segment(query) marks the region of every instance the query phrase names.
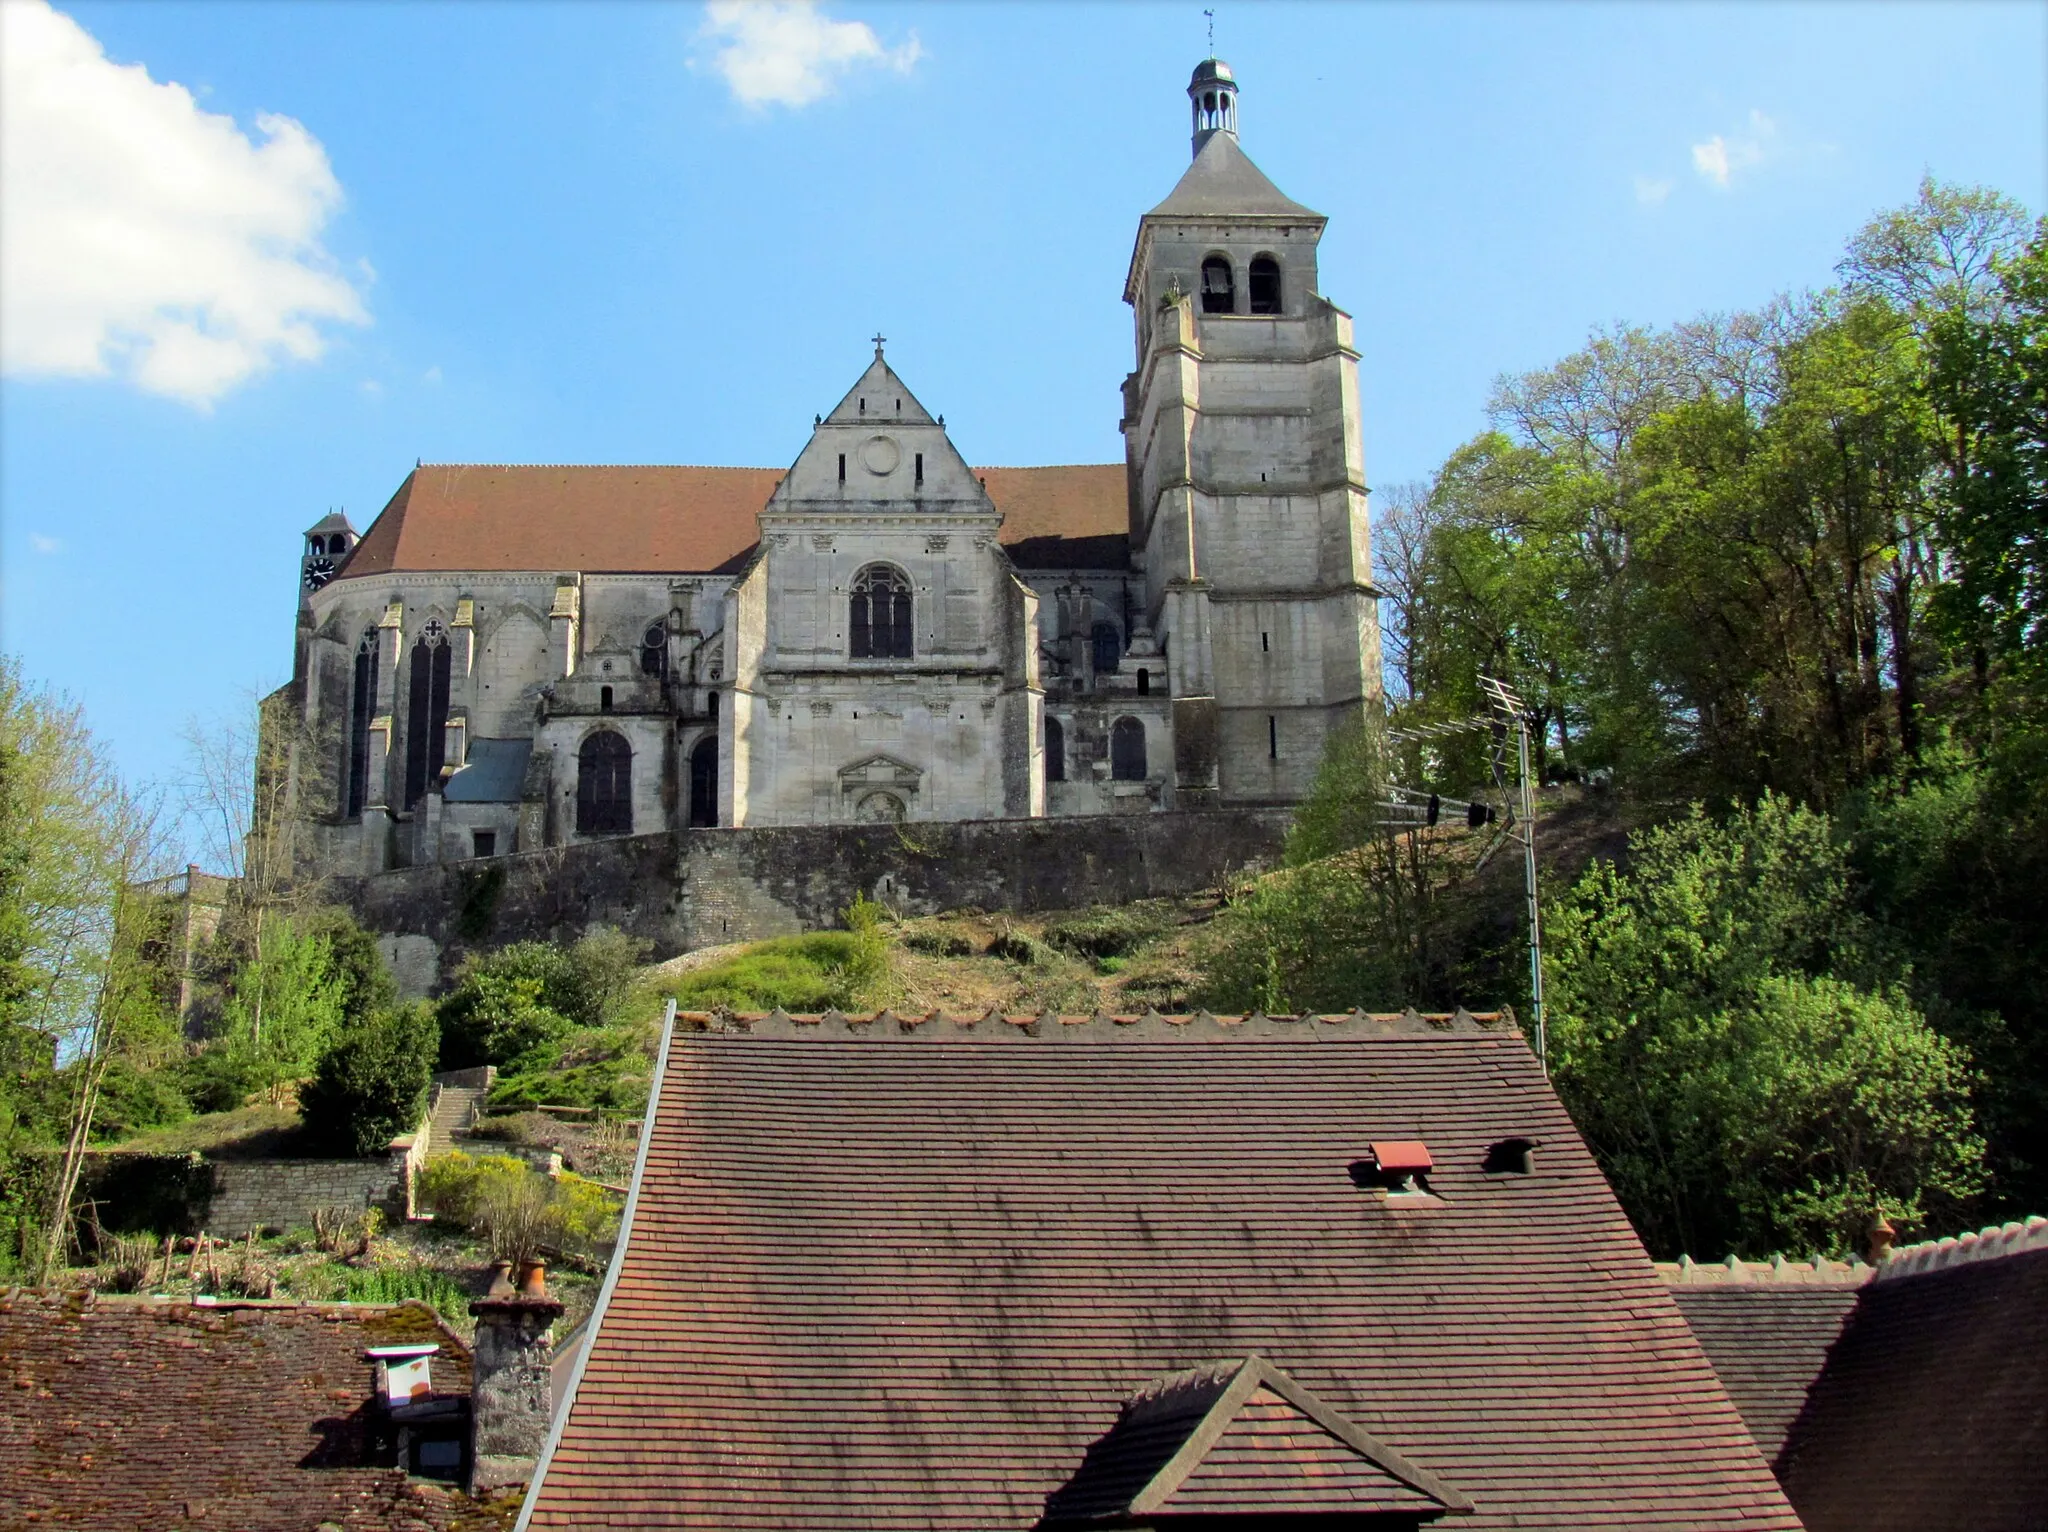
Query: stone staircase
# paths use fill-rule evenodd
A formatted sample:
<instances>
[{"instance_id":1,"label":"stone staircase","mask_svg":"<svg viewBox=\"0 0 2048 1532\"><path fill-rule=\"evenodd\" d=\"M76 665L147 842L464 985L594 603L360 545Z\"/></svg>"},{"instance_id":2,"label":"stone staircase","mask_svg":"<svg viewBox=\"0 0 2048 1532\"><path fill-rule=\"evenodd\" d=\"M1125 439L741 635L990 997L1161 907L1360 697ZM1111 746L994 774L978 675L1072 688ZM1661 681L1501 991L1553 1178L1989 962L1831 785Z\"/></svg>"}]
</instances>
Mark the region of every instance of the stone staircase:
<instances>
[{"instance_id":1,"label":"stone staircase","mask_svg":"<svg viewBox=\"0 0 2048 1532\"><path fill-rule=\"evenodd\" d=\"M430 1161L456 1149L455 1137L464 1132L481 1109L489 1087L460 1085L438 1082L430 1120L427 1157Z\"/></svg>"}]
</instances>

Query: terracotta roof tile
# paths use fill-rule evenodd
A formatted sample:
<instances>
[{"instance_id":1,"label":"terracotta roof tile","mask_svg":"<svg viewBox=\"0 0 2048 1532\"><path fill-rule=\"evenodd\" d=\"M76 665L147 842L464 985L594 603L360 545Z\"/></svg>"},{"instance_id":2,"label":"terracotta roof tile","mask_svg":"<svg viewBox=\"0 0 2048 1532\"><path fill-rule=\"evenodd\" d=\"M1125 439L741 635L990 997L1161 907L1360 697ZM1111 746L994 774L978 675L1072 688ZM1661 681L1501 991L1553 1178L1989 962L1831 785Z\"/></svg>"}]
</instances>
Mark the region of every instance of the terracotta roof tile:
<instances>
[{"instance_id":1,"label":"terracotta roof tile","mask_svg":"<svg viewBox=\"0 0 2048 1532\"><path fill-rule=\"evenodd\" d=\"M1797 1527L1731 1405L1518 1032L1472 1018L900 1018L735 1018L672 1034L647 1134L630 1233L530 1514L531 1526L1031 1528L1146 1381L1225 1357L1263 1356L1379 1442L1473 1500L1473 1527ZM1424 1139L1433 1153L1432 1199L1399 1199L1355 1184L1349 1170L1374 1139ZM1513 1133L1545 1144L1530 1174L1485 1172L1488 1147Z\"/></svg>"},{"instance_id":2,"label":"terracotta roof tile","mask_svg":"<svg viewBox=\"0 0 2048 1532\"><path fill-rule=\"evenodd\" d=\"M735 569L759 538L757 518L783 474L777 469L683 466L435 465L416 467L366 532L337 574L342 579L393 573L457 571L714 572ZM1004 519L1001 540L1034 567L1123 567L1127 519L1124 466L1112 464L978 470Z\"/></svg>"},{"instance_id":3,"label":"terracotta roof tile","mask_svg":"<svg viewBox=\"0 0 2048 1532\"><path fill-rule=\"evenodd\" d=\"M223 1301L215 1305L16 1290L0 1301L0 1377L10 1396L0 1415L0 1525L134 1532L139 1527L188 1527L283 1532L331 1523L350 1531L502 1528L512 1507L487 1507L391 1468L362 1467L372 1378L364 1347L433 1339L444 1348L432 1365L437 1394L468 1394L468 1350L424 1305L311 1305Z\"/></svg>"}]
</instances>

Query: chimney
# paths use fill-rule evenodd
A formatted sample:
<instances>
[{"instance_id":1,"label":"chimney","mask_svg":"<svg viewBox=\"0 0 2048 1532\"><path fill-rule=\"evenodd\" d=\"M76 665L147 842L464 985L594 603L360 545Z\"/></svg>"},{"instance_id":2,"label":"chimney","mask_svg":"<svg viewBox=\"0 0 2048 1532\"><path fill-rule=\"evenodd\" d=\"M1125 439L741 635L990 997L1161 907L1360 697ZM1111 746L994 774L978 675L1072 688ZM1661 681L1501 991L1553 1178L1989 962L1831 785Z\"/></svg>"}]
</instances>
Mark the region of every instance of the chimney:
<instances>
[{"instance_id":1,"label":"chimney","mask_svg":"<svg viewBox=\"0 0 2048 1532\"><path fill-rule=\"evenodd\" d=\"M512 1262L501 1260L495 1263L488 1294L468 1306L477 1323L472 1360L473 1443L470 1491L479 1494L529 1482L548 1437L553 1412L552 1373L553 1324L565 1307L546 1295L544 1265L538 1261L523 1262L517 1288L511 1280Z\"/></svg>"},{"instance_id":2,"label":"chimney","mask_svg":"<svg viewBox=\"0 0 2048 1532\"><path fill-rule=\"evenodd\" d=\"M1870 1264L1874 1267L1881 1267L1889 1255L1896 1237L1896 1230L1880 1211L1873 1216L1869 1229L1869 1245L1868 1249Z\"/></svg>"}]
</instances>

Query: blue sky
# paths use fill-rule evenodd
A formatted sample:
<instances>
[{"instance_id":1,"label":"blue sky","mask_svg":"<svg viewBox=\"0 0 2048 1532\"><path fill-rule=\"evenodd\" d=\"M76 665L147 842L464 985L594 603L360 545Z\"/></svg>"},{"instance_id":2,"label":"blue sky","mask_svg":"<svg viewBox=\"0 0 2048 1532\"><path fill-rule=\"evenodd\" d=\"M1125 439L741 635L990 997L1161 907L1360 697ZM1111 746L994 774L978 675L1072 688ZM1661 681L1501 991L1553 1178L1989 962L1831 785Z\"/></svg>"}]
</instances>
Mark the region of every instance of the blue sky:
<instances>
[{"instance_id":1,"label":"blue sky","mask_svg":"<svg viewBox=\"0 0 2048 1532\"><path fill-rule=\"evenodd\" d=\"M146 779L176 773L184 721L228 711L289 673L299 531L336 506L364 527L416 460L784 464L864 364L872 332L973 462L1113 461L1131 326L1120 290L1138 215L1168 191L1188 160L1185 78L1205 50L1201 5L800 5L761 9L638 4L76 4L0 0L6 36L0 178L0 643L31 675L79 698L127 771ZM1846 236L1875 211L1909 201L1923 171L2048 206L2048 8L2037 4L1342 4L1220 6L1216 45L1242 81L1242 142L1285 192L1328 214L1321 285L1358 323L1369 474L1381 486L1423 477L1479 428L1494 377L1556 360L1603 322L1664 323L1827 282Z\"/></svg>"}]
</instances>

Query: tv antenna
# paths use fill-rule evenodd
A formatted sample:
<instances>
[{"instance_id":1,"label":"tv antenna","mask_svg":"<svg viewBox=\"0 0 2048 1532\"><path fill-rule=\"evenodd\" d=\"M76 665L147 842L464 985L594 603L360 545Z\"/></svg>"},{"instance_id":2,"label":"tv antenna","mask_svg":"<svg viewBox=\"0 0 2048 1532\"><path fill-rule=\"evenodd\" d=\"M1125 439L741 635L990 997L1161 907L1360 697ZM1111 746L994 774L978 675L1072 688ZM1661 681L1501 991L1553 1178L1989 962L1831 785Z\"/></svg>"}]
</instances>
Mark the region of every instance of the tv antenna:
<instances>
[{"instance_id":1,"label":"tv antenna","mask_svg":"<svg viewBox=\"0 0 2048 1532\"><path fill-rule=\"evenodd\" d=\"M1483 675L1478 680L1487 702L1487 712L1460 720L1387 731L1390 739L1418 742L1478 732L1492 735L1489 761L1495 788L1503 800L1511 800L1504 820L1492 806L1482 802L1451 799L1405 787L1389 787L1382 826L1401 831L1437 826L1445 809L1464 814L1467 827L1476 830L1493 823L1500 826L1474 866L1478 872L1502 845L1514 841L1523 851L1530 957L1533 1049L1547 1073L1547 1032L1542 970L1541 931L1535 848L1535 794L1531 770L1530 713L1516 692L1500 679ZM1507 739L1511 731L1516 745L1516 783L1508 782Z\"/></svg>"}]
</instances>

